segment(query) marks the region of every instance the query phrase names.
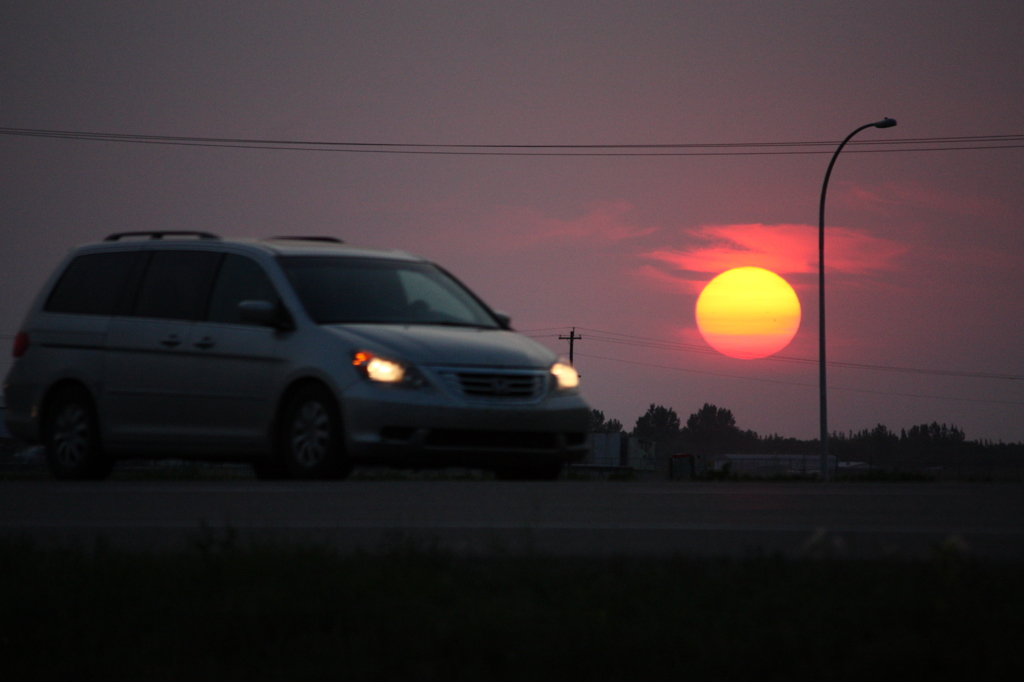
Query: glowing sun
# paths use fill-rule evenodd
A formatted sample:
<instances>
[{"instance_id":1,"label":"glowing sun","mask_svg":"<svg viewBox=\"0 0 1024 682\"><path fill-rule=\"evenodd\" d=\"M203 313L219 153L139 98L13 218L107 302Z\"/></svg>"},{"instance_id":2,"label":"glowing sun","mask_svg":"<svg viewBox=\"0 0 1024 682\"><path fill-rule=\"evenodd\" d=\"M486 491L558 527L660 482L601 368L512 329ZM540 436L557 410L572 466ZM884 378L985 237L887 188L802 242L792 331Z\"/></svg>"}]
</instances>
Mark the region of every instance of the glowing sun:
<instances>
[{"instance_id":1,"label":"glowing sun","mask_svg":"<svg viewBox=\"0 0 1024 682\"><path fill-rule=\"evenodd\" d=\"M801 320L800 303L793 288L780 276L770 271L755 267L742 267L729 270L715 277L704 288L697 301L695 313L698 327L705 341L716 350L727 356L744 359L763 358L778 352L787 346L796 334Z\"/></svg>"}]
</instances>

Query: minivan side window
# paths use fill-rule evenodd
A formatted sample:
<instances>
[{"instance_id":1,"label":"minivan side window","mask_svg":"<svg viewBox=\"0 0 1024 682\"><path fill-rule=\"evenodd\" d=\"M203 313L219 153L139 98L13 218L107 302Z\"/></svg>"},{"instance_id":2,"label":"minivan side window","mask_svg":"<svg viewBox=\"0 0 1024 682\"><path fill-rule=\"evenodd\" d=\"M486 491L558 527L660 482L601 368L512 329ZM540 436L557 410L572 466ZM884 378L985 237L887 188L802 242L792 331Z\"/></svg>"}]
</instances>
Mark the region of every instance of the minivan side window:
<instances>
[{"instance_id":1,"label":"minivan side window","mask_svg":"<svg viewBox=\"0 0 1024 682\"><path fill-rule=\"evenodd\" d=\"M204 319L211 287L223 254L205 251L160 251L153 253L143 278L133 312L135 316L152 318L196 321Z\"/></svg>"},{"instance_id":2,"label":"minivan side window","mask_svg":"<svg viewBox=\"0 0 1024 682\"><path fill-rule=\"evenodd\" d=\"M72 260L51 293L44 307L49 312L109 316L115 314L138 253L134 251L83 254Z\"/></svg>"},{"instance_id":3,"label":"minivan side window","mask_svg":"<svg viewBox=\"0 0 1024 682\"><path fill-rule=\"evenodd\" d=\"M251 300L260 300L277 303L278 297L273 285L262 267L250 258L232 254L226 254L211 296L207 320L213 322L236 324L243 324L237 305L242 301Z\"/></svg>"}]
</instances>

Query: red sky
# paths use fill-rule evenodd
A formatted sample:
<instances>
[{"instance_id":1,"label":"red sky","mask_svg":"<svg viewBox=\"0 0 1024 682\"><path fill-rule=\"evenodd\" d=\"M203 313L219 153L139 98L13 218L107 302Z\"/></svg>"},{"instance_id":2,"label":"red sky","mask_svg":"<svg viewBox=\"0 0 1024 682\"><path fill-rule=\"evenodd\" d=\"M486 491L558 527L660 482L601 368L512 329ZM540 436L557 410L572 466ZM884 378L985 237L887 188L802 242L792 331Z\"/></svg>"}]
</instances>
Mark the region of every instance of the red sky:
<instances>
[{"instance_id":1,"label":"red sky","mask_svg":"<svg viewBox=\"0 0 1024 682\"><path fill-rule=\"evenodd\" d=\"M892 116L899 127L861 132L858 140L1024 134L1024 52L1019 48L1024 6L1006 2L680 2L220 3L214 5L39 4L6 2L0 38L0 127L358 142L512 144L623 144L836 141L861 124ZM326 233L357 243L418 252L444 265L546 345L567 351L557 337L576 325L583 392L593 405L630 426L651 402L672 406L684 417L708 401L732 409L741 427L802 437L817 434L817 376L814 362L738 361L707 352L694 323L693 308L701 284L728 267L755 265L775 270L795 286L803 309L802 328L782 356L814 360L817 340L816 232L818 197L828 155L555 158L344 154L134 145L0 136L0 337L14 334L35 290L70 246L121 230L153 228L205 229L231 236ZM1023 376L1024 148L908 153L860 153L851 146L834 168L826 210L830 358L866 365ZM972 437L1024 441L1024 381L838 368L830 370L830 425L841 430L937 421L958 424Z\"/></svg>"}]
</instances>

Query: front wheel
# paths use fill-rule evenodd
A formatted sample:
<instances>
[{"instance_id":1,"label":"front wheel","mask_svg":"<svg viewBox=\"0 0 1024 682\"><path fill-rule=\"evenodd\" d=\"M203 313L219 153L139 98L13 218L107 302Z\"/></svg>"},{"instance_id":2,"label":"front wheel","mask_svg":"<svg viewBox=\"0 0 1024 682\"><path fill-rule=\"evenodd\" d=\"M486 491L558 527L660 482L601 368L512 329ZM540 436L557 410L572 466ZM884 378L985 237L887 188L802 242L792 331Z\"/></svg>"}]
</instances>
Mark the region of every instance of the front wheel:
<instances>
[{"instance_id":1,"label":"front wheel","mask_svg":"<svg viewBox=\"0 0 1024 682\"><path fill-rule=\"evenodd\" d=\"M47 463L55 478L65 480L99 480L107 477L114 466L114 461L102 452L98 421L90 396L81 388L70 388L62 391L53 398L47 410L43 430Z\"/></svg>"},{"instance_id":2,"label":"front wheel","mask_svg":"<svg viewBox=\"0 0 1024 682\"><path fill-rule=\"evenodd\" d=\"M344 451L342 428L339 410L332 396L323 387L309 386L298 391L290 400L285 410L280 430L280 461L291 478L312 479L338 479L346 477L352 471L352 466Z\"/></svg>"}]
</instances>

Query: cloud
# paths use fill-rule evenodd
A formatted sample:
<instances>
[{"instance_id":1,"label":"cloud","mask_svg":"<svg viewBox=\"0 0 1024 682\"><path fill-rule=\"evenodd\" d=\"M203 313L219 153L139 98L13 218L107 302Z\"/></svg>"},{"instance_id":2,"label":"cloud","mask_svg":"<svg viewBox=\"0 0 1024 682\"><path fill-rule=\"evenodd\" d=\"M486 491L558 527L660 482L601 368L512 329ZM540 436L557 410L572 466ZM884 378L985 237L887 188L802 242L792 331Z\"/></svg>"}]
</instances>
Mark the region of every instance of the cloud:
<instances>
[{"instance_id":1,"label":"cloud","mask_svg":"<svg viewBox=\"0 0 1024 682\"><path fill-rule=\"evenodd\" d=\"M668 290L686 294L699 295L703 288L707 283L707 278L693 278L681 277L667 272L651 265L645 264L638 269L641 276L653 280Z\"/></svg>"},{"instance_id":2,"label":"cloud","mask_svg":"<svg viewBox=\"0 0 1024 682\"><path fill-rule=\"evenodd\" d=\"M550 254L585 251L618 254L627 240L635 240L659 231L657 227L641 227L636 224L633 214L635 208L631 203L623 201L592 202L569 216L558 216L532 207L508 205L487 206L483 212L461 212L454 206L431 204L423 211L407 211L408 216L403 216L403 224L419 226L404 235L403 246L411 251L443 261L454 253L481 255L499 253L507 256L532 251ZM647 247L631 245L625 250L632 254Z\"/></svg>"},{"instance_id":3,"label":"cloud","mask_svg":"<svg viewBox=\"0 0 1024 682\"><path fill-rule=\"evenodd\" d=\"M867 208L879 213L891 213L898 210L909 209L918 210L922 209L968 217L1005 217L1012 214L1009 208L996 200L974 194L952 192L948 188L940 190L932 188L923 183L909 182L887 183L871 189L846 182L838 182L833 196L830 190L830 197L839 205L847 207Z\"/></svg>"},{"instance_id":4,"label":"cloud","mask_svg":"<svg viewBox=\"0 0 1024 682\"><path fill-rule=\"evenodd\" d=\"M686 232L696 243L686 248L665 248L649 252L645 256L674 266L680 270L697 273L719 273L735 267L751 266L762 267L780 274L816 273L818 265L818 228L806 225L775 225L747 224L742 225L706 226ZM826 266L830 271L858 274L870 271L892 269L894 260L907 251L907 247L894 241L871 236L861 231L837 227L826 227Z\"/></svg>"},{"instance_id":5,"label":"cloud","mask_svg":"<svg viewBox=\"0 0 1024 682\"><path fill-rule=\"evenodd\" d=\"M581 242L614 243L654 233L658 228L638 228L628 216L634 207L627 201L609 201L592 204L582 215L571 218L559 218L546 215L532 208L512 207L501 209L495 218L497 238L508 245L520 247L552 242Z\"/></svg>"}]
</instances>

